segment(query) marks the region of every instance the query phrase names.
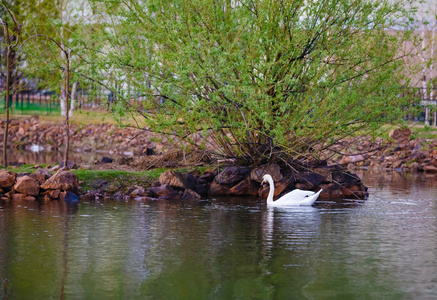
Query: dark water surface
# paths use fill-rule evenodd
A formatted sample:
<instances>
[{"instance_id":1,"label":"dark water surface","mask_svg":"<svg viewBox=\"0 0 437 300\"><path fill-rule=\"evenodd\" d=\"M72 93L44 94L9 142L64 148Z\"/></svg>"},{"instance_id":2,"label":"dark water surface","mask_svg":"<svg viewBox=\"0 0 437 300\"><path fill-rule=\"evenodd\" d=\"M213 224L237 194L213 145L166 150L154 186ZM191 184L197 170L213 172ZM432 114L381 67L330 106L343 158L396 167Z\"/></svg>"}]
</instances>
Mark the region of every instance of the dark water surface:
<instances>
[{"instance_id":1,"label":"dark water surface","mask_svg":"<svg viewBox=\"0 0 437 300\"><path fill-rule=\"evenodd\" d=\"M248 203L247 199L226 199L188 203L165 201L143 203L131 201L84 202L75 208L68 208L55 201L44 204L29 202L0 202L0 270L3 286L0 294L2 299L299 299L437 299L437 179L433 177L362 173L365 184L369 186L370 195L368 201L353 201L290 209L268 209L259 199Z\"/></svg>"}]
</instances>

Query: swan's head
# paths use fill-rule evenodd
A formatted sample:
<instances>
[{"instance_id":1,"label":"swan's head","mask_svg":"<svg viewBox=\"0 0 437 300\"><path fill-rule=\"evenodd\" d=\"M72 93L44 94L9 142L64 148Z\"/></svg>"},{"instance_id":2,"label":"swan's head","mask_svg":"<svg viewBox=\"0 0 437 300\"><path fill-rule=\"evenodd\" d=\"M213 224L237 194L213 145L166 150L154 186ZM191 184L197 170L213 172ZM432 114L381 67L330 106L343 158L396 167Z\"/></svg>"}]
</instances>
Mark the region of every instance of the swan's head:
<instances>
[{"instance_id":1,"label":"swan's head","mask_svg":"<svg viewBox=\"0 0 437 300\"><path fill-rule=\"evenodd\" d=\"M265 183L268 183L270 178L271 181L272 179L272 178L269 174L265 174L262 178L261 185Z\"/></svg>"}]
</instances>

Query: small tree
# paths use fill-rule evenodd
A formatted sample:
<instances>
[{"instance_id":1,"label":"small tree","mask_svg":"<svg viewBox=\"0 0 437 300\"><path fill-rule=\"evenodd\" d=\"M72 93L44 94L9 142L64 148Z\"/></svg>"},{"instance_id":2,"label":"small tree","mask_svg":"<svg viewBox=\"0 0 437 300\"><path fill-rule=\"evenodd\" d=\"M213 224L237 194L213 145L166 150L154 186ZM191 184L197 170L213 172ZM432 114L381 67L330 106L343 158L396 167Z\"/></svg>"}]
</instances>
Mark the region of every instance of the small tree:
<instances>
[{"instance_id":1,"label":"small tree","mask_svg":"<svg viewBox=\"0 0 437 300\"><path fill-rule=\"evenodd\" d=\"M69 103L69 95L70 63L70 57L69 50L64 45L52 38L44 34L35 34L20 42L20 36L22 27L24 23L19 23L11 10L7 7L2 0L2 5L8 13L14 24L14 29L15 37L11 36L9 26L6 20L0 18L0 22L2 23L6 40L8 45L6 57L6 123L4 135L3 152L3 161L6 168L8 164L7 159L7 142L8 136L9 114L9 102L11 69L16 62L16 55L27 42L36 38L41 37L49 41L58 47L62 52L65 59L64 74L64 85L66 106L68 107ZM66 126L66 146L64 158L64 166L67 167L69 147L69 114L66 114L65 118ZM15 55L12 55L13 51Z\"/></svg>"},{"instance_id":2,"label":"small tree","mask_svg":"<svg viewBox=\"0 0 437 300\"><path fill-rule=\"evenodd\" d=\"M5 100L5 104L6 120L4 133L3 140L3 163L6 168L8 166L7 153L7 147L9 132L10 110L10 91L12 84L10 84L14 81L12 69L15 62L15 58L16 54L15 51L19 44L21 34L21 30L24 23L20 23L15 17L11 10L5 5L4 1L2 1L2 6L5 10L7 16L3 17L0 17L0 21L3 26L4 35L7 46L6 57L6 81ZM11 27L6 19L9 19L13 22Z\"/></svg>"}]
</instances>

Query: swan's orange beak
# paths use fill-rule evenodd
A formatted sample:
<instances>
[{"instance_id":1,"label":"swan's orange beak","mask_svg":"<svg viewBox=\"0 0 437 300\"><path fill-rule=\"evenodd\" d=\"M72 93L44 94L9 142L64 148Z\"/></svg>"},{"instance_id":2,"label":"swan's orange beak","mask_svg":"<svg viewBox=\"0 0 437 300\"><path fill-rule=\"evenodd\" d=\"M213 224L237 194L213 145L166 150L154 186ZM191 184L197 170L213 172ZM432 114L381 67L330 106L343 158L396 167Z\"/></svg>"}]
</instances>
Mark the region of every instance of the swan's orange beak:
<instances>
[{"instance_id":1,"label":"swan's orange beak","mask_svg":"<svg viewBox=\"0 0 437 300\"><path fill-rule=\"evenodd\" d=\"M265 179L263 178L261 182L261 186L262 185L265 183Z\"/></svg>"}]
</instances>

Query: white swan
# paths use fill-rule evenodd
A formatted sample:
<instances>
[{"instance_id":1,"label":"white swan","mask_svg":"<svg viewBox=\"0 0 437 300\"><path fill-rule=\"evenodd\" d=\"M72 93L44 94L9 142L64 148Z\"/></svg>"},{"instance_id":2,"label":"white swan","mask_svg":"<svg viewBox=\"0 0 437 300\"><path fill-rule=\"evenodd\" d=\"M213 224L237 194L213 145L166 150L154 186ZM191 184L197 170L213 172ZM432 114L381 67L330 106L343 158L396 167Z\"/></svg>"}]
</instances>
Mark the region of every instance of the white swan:
<instances>
[{"instance_id":1,"label":"white swan","mask_svg":"<svg viewBox=\"0 0 437 300\"><path fill-rule=\"evenodd\" d=\"M307 191L296 189L286 194L277 200L273 202L274 188L274 183L271 175L267 174L263 176L261 184L267 181L270 186L270 190L267 199L267 205L270 206L311 206L316 200L321 193L322 189L316 193L312 191Z\"/></svg>"}]
</instances>

